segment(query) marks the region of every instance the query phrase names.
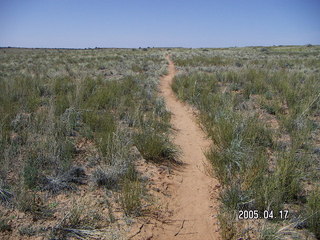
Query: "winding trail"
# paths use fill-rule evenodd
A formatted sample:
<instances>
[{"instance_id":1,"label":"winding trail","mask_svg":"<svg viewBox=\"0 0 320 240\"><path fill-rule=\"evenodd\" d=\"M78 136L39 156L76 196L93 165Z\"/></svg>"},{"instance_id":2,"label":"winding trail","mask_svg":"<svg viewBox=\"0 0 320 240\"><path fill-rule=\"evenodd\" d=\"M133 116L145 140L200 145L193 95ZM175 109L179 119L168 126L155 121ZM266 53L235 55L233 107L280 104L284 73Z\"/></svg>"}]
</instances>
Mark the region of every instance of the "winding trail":
<instances>
[{"instance_id":1,"label":"winding trail","mask_svg":"<svg viewBox=\"0 0 320 240\"><path fill-rule=\"evenodd\" d=\"M180 102L176 97L171 87L172 81L176 73L175 66L169 56L166 57L169 63L168 70L168 74L161 79L160 86L161 93L165 100L167 107L172 114L171 124L177 131L173 142L180 147L182 152L181 161L185 164L183 169L179 172L181 180L175 183L174 190L168 208L173 211L171 218L174 219L182 220L180 232L176 231L173 237L170 232L162 231L157 239L186 239L200 240L219 239L218 229L216 216L217 204L217 194L212 191L215 186L219 187L218 182L206 173L205 166L206 160L203 151L209 147L211 143L197 123L196 118L190 106Z\"/></svg>"},{"instance_id":2,"label":"winding trail","mask_svg":"<svg viewBox=\"0 0 320 240\"><path fill-rule=\"evenodd\" d=\"M220 239L218 222L216 217L217 215L219 185L218 181L208 174L207 166L205 167L206 160L203 151L209 147L211 143L206 136L198 124L193 110L189 105L181 102L177 99L171 87L173 79L177 71L169 56L166 56L169 63L167 75L161 78L159 89L160 89L160 94L164 97L168 110L172 113L171 122L173 129L175 129L174 142L181 150L181 155L180 159L184 164L178 167L164 177L157 178L158 185L166 185L166 196L159 194L160 203L163 207L166 217L159 222L149 221L141 226L139 230L139 235L136 235L134 239L177 240L211 240Z\"/></svg>"}]
</instances>

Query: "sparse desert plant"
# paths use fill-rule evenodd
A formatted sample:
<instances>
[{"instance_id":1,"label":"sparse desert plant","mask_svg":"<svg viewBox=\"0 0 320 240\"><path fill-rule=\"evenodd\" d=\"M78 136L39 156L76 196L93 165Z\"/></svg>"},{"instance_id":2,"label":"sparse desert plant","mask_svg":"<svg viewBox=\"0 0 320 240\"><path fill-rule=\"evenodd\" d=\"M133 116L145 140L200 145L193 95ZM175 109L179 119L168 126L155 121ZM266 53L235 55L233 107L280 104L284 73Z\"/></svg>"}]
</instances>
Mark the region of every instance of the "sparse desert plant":
<instances>
[{"instance_id":1,"label":"sparse desert plant","mask_svg":"<svg viewBox=\"0 0 320 240\"><path fill-rule=\"evenodd\" d=\"M86 124L88 124L88 125L93 132L97 132L98 133L102 132L106 134L112 134L115 130L115 126L114 119L111 114L107 112L91 111L87 111L83 113L83 119Z\"/></svg>"},{"instance_id":2,"label":"sparse desert plant","mask_svg":"<svg viewBox=\"0 0 320 240\"><path fill-rule=\"evenodd\" d=\"M2 180L0 178L0 203L5 204L3 205L8 205L12 203L13 198L13 194L8 190Z\"/></svg>"},{"instance_id":3,"label":"sparse desert plant","mask_svg":"<svg viewBox=\"0 0 320 240\"><path fill-rule=\"evenodd\" d=\"M319 189L312 191L307 200L307 207L306 211L307 223L309 229L314 233L317 238L320 238L320 231L319 227L320 221L320 191Z\"/></svg>"},{"instance_id":4,"label":"sparse desert plant","mask_svg":"<svg viewBox=\"0 0 320 240\"><path fill-rule=\"evenodd\" d=\"M70 190L74 190L76 189L75 184L85 184L86 180L87 180L87 176L84 169L81 167L71 167L69 170L62 174L55 177L50 176L52 177L45 176L41 181L41 190L49 191L50 193L55 194L62 192L60 191Z\"/></svg>"},{"instance_id":5,"label":"sparse desert plant","mask_svg":"<svg viewBox=\"0 0 320 240\"><path fill-rule=\"evenodd\" d=\"M232 215L233 211L230 215L230 211L228 214L227 210L223 209L223 206L220 210L218 217L219 222L221 227L221 235L223 239L233 239L236 237L237 233L237 229L235 225L235 217L233 213Z\"/></svg>"},{"instance_id":6,"label":"sparse desert plant","mask_svg":"<svg viewBox=\"0 0 320 240\"><path fill-rule=\"evenodd\" d=\"M170 140L169 140L167 136L163 135L160 134L151 130L145 130L141 133L139 133L134 136L134 143L145 159L150 161L161 162L166 160L175 161L177 156L177 150Z\"/></svg>"},{"instance_id":7,"label":"sparse desert plant","mask_svg":"<svg viewBox=\"0 0 320 240\"><path fill-rule=\"evenodd\" d=\"M256 115L254 116L246 119L245 121L245 125L243 133L243 137L244 141L248 143L250 146L265 147L272 147L273 143L273 140L272 133L262 122L258 120L258 116Z\"/></svg>"},{"instance_id":8,"label":"sparse desert plant","mask_svg":"<svg viewBox=\"0 0 320 240\"><path fill-rule=\"evenodd\" d=\"M250 201L248 193L247 193L241 189L241 185L238 183L234 183L232 184L227 186L221 193L220 199L224 207L231 211L248 209L247 204Z\"/></svg>"},{"instance_id":9,"label":"sparse desert plant","mask_svg":"<svg viewBox=\"0 0 320 240\"><path fill-rule=\"evenodd\" d=\"M124 173L124 171L114 166L107 166L105 167L96 169L94 173L93 174L93 179L95 183L99 186L104 186L109 189L117 188L119 181Z\"/></svg>"},{"instance_id":10,"label":"sparse desert plant","mask_svg":"<svg viewBox=\"0 0 320 240\"><path fill-rule=\"evenodd\" d=\"M261 179L256 183L258 184L254 186L253 190L255 201L255 208L263 211L264 210L271 210L275 212L278 212L282 208L284 203L283 200L283 189L280 189L276 178L272 175L273 176L268 176Z\"/></svg>"},{"instance_id":11,"label":"sparse desert plant","mask_svg":"<svg viewBox=\"0 0 320 240\"><path fill-rule=\"evenodd\" d=\"M261 231L260 235L260 239L263 240L278 240L282 239L282 237L278 232L278 230L276 226L268 226L264 225Z\"/></svg>"},{"instance_id":12,"label":"sparse desert plant","mask_svg":"<svg viewBox=\"0 0 320 240\"><path fill-rule=\"evenodd\" d=\"M113 135L113 136L108 138L105 144L106 148L105 147L104 159L101 164L99 168L94 171L93 176L94 182L99 186L104 186L110 189L118 187L119 181L126 173L128 169L131 165L132 157L130 154L131 141L130 134L124 132L118 129Z\"/></svg>"},{"instance_id":13,"label":"sparse desert plant","mask_svg":"<svg viewBox=\"0 0 320 240\"><path fill-rule=\"evenodd\" d=\"M9 223L8 219L7 219L0 215L0 232L11 231L12 231L12 228L10 224Z\"/></svg>"},{"instance_id":14,"label":"sparse desert plant","mask_svg":"<svg viewBox=\"0 0 320 240\"><path fill-rule=\"evenodd\" d=\"M19 229L19 234L22 236L27 236L29 237L34 236L36 235L38 230L31 226L24 226L20 228Z\"/></svg>"},{"instance_id":15,"label":"sparse desert plant","mask_svg":"<svg viewBox=\"0 0 320 240\"><path fill-rule=\"evenodd\" d=\"M66 217L63 223L63 226L75 228L80 227L83 221L82 216L83 218L84 209L84 205L78 203L74 201L69 211L66 215Z\"/></svg>"},{"instance_id":16,"label":"sparse desert plant","mask_svg":"<svg viewBox=\"0 0 320 240\"><path fill-rule=\"evenodd\" d=\"M29 188L31 189L35 189L38 185L38 182L40 178L39 166L39 162L35 153L31 153L28 157L28 158L25 164L23 171L24 184Z\"/></svg>"},{"instance_id":17,"label":"sparse desert plant","mask_svg":"<svg viewBox=\"0 0 320 240\"><path fill-rule=\"evenodd\" d=\"M263 97L260 101L260 103L261 107L267 111L267 113L268 113L272 115L278 115L282 113L283 113L283 108L281 106L281 102L275 99L272 99L272 101L268 100L264 100Z\"/></svg>"},{"instance_id":18,"label":"sparse desert plant","mask_svg":"<svg viewBox=\"0 0 320 240\"><path fill-rule=\"evenodd\" d=\"M246 71L243 76L245 78L244 95L247 98L254 94L262 94L268 91L268 83L263 79L266 77L264 72L255 70L256 69L251 69L247 71Z\"/></svg>"},{"instance_id":19,"label":"sparse desert plant","mask_svg":"<svg viewBox=\"0 0 320 240\"><path fill-rule=\"evenodd\" d=\"M58 116L59 116L64 113L66 109L70 107L70 105L68 97L65 95L58 95L55 100L55 106L54 104L55 110L55 115Z\"/></svg>"},{"instance_id":20,"label":"sparse desert plant","mask_svg":"<svg viewBox=\"0 0 320 240\"><path fill-rule=\"evenodd\" d=\"M105 162L112 165L118 165L116 164L123 165L127 165L131 160L130 149L132 145L132 137L130 132L126 132L120 129L117 129L109 138L105 140L104 145L104 151L103 153Z\"/></svg>"},{"instance_id":21,"label":"sparse desert plant","mask_svg":"<svg viewBox=\"0 0 320 240\"><path fill-rule=\"evenodd\" d=\"M274 174L277 182L277 188L282 191L283 196L282 199L285 203L286 202L293 199L297 197L297 196L301 190L299 182L300 174L298 170L299 170L299 160L295 157L293 153L288 153L278 157L279 158L277 164L276 170Z\"/></svg>"},{"instance_id":22,"label":"sparse desert plant","mask_svg":"<svg viewBox=\"0 0 320 240\"><path fill-rule=\"evenodd\" d=\"M120 203L124 211L127 215L139 215L141 212L142 202L141 204L142 189L139 181L132 181L129 179L125 178L122 184L122 189L119 197Z\"/></svg>"},{"instance_id":23,"label":"sparse desert plant","mask_svg":"<svg viewBox=\"0 0 320 240\"><path fill-rule=\"evenodd\" d=\"M21 211L25 212L29 212L35 215L41 215L45 213L44 210L44 206L42 202L40 197L36 196L34 193L29 190L25 189L22 185L19 190L17 190L16 202L17 208Z\"/></svg>"},{"instance_id":24,"label":"sparse desert plant","mask_svg":"<svg viewBox=\"0 0 320 240\"><path fill-rule=\"evenodd\" d=\"M104 224L100 221L104 219L102 215L91 208L90 201L87 197L82 199L73 199L72 205L71 205L70 209L66 212L60 227L62 231L68 229L91 229L100 228L98 227Z\"/></svg>"}]
</instances>

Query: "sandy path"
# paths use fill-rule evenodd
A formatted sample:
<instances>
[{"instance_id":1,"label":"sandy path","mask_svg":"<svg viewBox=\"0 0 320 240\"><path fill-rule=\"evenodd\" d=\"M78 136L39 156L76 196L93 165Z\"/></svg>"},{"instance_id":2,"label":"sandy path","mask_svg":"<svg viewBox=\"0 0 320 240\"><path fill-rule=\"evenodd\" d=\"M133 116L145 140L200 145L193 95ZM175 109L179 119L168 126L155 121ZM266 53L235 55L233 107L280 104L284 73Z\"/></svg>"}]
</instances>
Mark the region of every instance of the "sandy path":
<instances>
[{"instance_id":1,"label":"sandy path","mask_svg":"<svg viewBox=\"0 0 320 240\"><path fill-rule=\"evenodd\" d=\"M171 87L172 80L176 73L175 66L169 57L166 57L169 63L168 70L168 74L161 79L160 86L161 95L165 98L166 105L172 113L171 125L177 130L174 140L175 144L181 148L182 154L181 159L185 166L180 169L175 171L174 177L171 183L171 192L172 196L168 200L168 210L173 213L170 218L172 223L176 222L175 224L165 225L160 229L154 228L153 239L185 239L200 240L219 239L218 228L216 216L217 202L217 193L213 189L219 187L217 180L207 175L204 165L206 161L203 151L210 146L210 142L198 124L190 106L178 101Z\"/></svg>"},{"instance_id":2,"label":"sandy path","mask_svg":"<svg viewBox=\"0 0 320 240\"><path fill-rule=\"evenodd\" d=\"M160 87L160 93L164 97L167 107L172 114L171 123L173 128L176 130L174 136L174 143L181 148L181 155L180 159L183 163L182 165L166 171L165 167L157 166L150 164L142 163L138 168L140 172L151 174L150 182L153 193L159 204L159 208L152 213L154 217L147 217L134 227L130 239L138 240L211 240L220 239L218 223L216 216L217 215L219 183L213 177L208 175L204 165L206 161L203 151L209 147L211 143L206 136L197 123L196 118L190 106L179 101L177 99L171 88L171 84L176 72L173 62L167 57L169 63L167 75L161 78Z\"/></svg>"}]
</instances>

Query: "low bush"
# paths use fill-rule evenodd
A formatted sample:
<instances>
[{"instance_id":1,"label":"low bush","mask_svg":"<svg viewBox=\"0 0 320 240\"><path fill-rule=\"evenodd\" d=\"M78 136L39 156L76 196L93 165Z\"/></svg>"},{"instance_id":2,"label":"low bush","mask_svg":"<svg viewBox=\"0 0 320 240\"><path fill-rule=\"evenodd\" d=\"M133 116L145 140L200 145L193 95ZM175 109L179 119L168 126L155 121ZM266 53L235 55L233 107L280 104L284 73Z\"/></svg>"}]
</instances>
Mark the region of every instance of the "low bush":
<instances>
[{"instance_id":1,"label":"low bush","mask_svg":"<svg viewBox=\"0 0 320 240\"><path fill-rule=\"evenodd\" d=\"M175 161L176 161L177 156L177 152L178 153L176 148L166 135L160 134L154 131L146 129L144 129L142 133L137 133L134 137L134 143L144 158L149 161L160 162L162 162L166 160Z\"/></svg>"},{"instance_id":2,"label":"low bush","mask_svg":"<svg viewBox=\"0 0 320 240\"><path fill-rule=\"evenodd\" d=\"M115 131L116 127L115 125L115 121L113 117L110 113L106 112L88 111L87 111L83 113L83 119L84 123L88 124L88 125L92 131L98 133L111 134Z\"/></svg>"}]
</instances>

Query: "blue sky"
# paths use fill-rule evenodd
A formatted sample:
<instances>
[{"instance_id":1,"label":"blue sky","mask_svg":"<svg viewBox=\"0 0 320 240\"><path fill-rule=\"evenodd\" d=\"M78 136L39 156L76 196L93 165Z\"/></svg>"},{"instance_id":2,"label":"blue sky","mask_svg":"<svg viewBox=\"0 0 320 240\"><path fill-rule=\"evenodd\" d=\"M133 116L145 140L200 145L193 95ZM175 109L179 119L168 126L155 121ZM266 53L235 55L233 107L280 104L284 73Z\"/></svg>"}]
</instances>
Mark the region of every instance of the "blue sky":
<instances>
[{"instance_id":1,"label":"blue sky","mask_svg":"<svg viewBox=\"0 0 320 240\"><path fill-rule=\"evenodd\" d=\"M320 44L320 0L213 0L209 1L171 0L80 0L0 0L0 46L35 47L56 47L75 48L98 47L163 47L167 46L194 47L215 47L269 45Z\"/></svg>"}]
</instances>

